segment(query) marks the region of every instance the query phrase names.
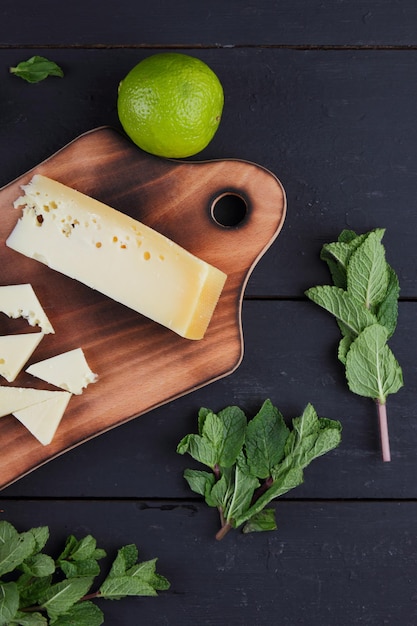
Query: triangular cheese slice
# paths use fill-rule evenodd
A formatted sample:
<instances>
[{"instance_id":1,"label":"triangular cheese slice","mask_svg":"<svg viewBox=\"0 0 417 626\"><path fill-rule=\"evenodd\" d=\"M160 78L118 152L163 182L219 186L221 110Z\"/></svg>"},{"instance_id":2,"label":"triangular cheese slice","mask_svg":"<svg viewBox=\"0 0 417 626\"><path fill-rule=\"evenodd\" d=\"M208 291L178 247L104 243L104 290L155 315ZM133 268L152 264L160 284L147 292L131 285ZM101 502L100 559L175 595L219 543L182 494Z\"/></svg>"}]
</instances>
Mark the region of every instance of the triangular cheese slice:
<instances>
[{"instance_id":1,"label":"triangular cheese slice","mask_svg":"<svg viewBox=\"0 0 417 626\"><path fill-rule=\"evenodd\" d=\"M0 386L0 417L11 414L15 411L17 411L45 401L55 397L55 394L62 393L57 391L42 390L31 388L10 387Z\"/></svg>"},{"instance_id":2,"label":"triangular cheese slice","mask_svg":"<svg viewBox=\"0 0 417 626\"><path fill-rule=\"evenodd\" d=\"M19 284L15 285L10 285L0 286L0 311L4 313L11 318L17 318L21 317L27 320L31 326L38 325L45 334L55 332L40 303L31 285L29 284Z\"/></svg>"},{"instance_id":3,"label":"triangular cheese slice","mask_svg":"<svg viewBox=\"0 0 417 626\"><path fill-rule=\"evenodd\" d=\"M33 353L39 344L45 333L27 333L25 334L0 336L0 375L4 377L8 382L13 382Z\"/></svg>"},{"instance_id":4,"label":"triangular cheese slice","mask_svg":"<svg viewBox=\"0 0 417 626\"><path fill-rule=\"evenodd\" d=\"M37 404L18 411L13 411L13 414L31 433L42 445L48 445L52 440L60 423L72 394L68 392L55 392L54 397Z\"/></svg>"},{"instance_id":5,"label":"triangular cheese slice","mask_svg":"<svg viewBox=\"0 0 417 626\"><path fill-rule=\"evenodd\" d=\"M88 384L96 382L98 377L90 370L81 347L58 355L33 364L25 371L38 378L72 393L79 395Z\"/></svg>"}]
</instances>

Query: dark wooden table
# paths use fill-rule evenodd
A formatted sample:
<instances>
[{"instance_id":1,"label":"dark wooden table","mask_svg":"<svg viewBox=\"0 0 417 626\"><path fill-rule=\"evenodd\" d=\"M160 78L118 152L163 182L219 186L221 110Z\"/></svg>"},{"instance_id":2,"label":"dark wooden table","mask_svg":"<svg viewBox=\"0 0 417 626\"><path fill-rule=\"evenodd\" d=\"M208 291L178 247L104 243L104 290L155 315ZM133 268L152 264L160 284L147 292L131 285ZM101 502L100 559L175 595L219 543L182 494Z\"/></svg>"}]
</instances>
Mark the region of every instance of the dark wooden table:
<instances>
[{"instance_id":1,"label":"dark wooden table","mask_svg":"<svg viewBox=\"0 0 417 626\"><path fill-rule=\"evenodd\" d=\"M1 515L21 529L48 524L51 530L51 553L70 534L93 534L111 556L122 544L137 543L143 559L159 556L159 571L171 580L171 589L157 597L101 603L108 624L269 626L349 626L353 624L414 626L417 622L417 501L416 339L417 127L417 7L414 1L308 0L167 2L101 1L67 3L2 0L0 11L0 152L0 185L7 184L84 132L104 124L120 129L116 108L117 83L136 62L157 51L180 50L205 60L221 78L225 93L225 114L215 138L196 159L238 158L253 161L271 170L284 183L289 208L282 233L251 275L243 301L244 360L235 373L94 439L38 469L1 492ZM204 405L216 410L236 403L252 416L265 398L270 398L290 420L310 401L319 413L343 422L342 445L307 468L303 485L275 502L278 531L247 535L232 531L221 543L214 540L218 522L217 513L189 490L181 474L191 461L176 454L176 445L186 433L195 431L197 410ZM392 463L381 462L376 418L372 402L349 393L335 352L340 333L331 318L303 296L306 288L330 281L319 255L322 243L335 240L343 227L363 232L383 226L388 260L398 273L401 286L399 325L390 344L404 370L405 387L389 400ZM32 86L8 74L9 67L35 54L47 55L63 67L65 75ZM5 268L0 268L0 281L6 284Z\"/></svg>"}]
</instances>

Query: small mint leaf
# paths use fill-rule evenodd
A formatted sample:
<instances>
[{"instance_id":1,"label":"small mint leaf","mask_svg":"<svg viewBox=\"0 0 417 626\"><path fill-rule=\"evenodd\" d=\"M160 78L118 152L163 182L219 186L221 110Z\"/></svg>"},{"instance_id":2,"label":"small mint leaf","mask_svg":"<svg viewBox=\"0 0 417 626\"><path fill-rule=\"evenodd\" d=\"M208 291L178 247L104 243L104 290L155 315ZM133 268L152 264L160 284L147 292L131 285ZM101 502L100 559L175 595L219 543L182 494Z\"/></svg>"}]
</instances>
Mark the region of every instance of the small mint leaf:
<instances>
[{"instance_id":1,"label":"small mint leaf","mask_svg":"<svg viewBox=\"0 0 417 626\"><path fill-rule=\"evenodd\" d=\"M40 56L33 56L26 61L22 61L15 67L10 67L10 73L11 73L21 78L30 83L36 83L41 81L50 76L64 77L64 72L55 62L51 61L44 57Z\"/></svg>"}]
</instances>

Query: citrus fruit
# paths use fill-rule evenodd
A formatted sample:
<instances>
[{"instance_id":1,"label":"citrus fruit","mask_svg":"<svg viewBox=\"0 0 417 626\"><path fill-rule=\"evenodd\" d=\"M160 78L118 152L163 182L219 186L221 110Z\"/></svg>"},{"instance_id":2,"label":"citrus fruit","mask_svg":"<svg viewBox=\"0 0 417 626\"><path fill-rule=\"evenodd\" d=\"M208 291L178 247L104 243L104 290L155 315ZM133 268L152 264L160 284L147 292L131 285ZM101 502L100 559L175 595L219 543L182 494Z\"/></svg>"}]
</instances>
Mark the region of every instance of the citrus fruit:
<instances>
[{"instance_id":1,"label":"citrus fruit","mask_svg":"<svg viewBox=\"0 0 417 626\"><path fill-rule=\"evenodd\" d=\"M216 74L200 59L181 53L159 53L144 59L135 66L119 84L117 106L119 119L127 135L143 150L162 157L181 158L191 156L203 150L212 139L220 123L224 101L223 88Z\"/></svg>"}]
</instances>

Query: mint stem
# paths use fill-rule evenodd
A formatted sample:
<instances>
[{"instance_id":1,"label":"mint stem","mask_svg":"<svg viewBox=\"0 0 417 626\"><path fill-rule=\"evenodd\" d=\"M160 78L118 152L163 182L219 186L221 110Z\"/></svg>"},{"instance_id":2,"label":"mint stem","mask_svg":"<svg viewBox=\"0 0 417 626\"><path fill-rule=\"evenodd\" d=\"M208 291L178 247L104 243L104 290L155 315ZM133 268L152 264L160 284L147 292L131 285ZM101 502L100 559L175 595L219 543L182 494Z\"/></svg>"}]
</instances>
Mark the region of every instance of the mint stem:
<instances>
[{"instance_id":1,"label":"mint stem","mask_svg":"<svg viewBox=\"0 0 417 626\"><path fill-rule=\"evenodd\" d=\"M215 536L216 540L220 540L219 541L224 538L224 537L232 528L231 524L228 522L226 522L216 534Z\"/></svg>"},{"instance_id":2,"label":"mint stem","mask_svg":"<svg viewBox=\"0 0 417 626\"><path fill-rule=\"evenodd\" d=\"M381 444L382 452L382 457L384 462L391 462L390 446L388 430L388 423L387 418L386 403L383 403L379 400L377 400L378 415Z\"/></svg>"}]
</instances>

